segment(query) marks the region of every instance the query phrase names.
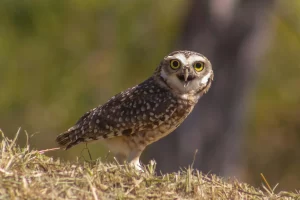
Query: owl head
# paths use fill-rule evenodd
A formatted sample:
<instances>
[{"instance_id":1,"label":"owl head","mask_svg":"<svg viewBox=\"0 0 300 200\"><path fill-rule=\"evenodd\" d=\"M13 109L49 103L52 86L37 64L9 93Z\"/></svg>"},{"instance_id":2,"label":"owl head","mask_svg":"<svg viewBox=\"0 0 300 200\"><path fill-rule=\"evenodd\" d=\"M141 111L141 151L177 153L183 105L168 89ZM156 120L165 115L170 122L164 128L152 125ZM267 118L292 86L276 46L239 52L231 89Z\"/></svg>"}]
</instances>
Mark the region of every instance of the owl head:
<instances>
[{"instance_id":1,"label":"owl head","mask_svg":"<svg viewBox=\"0 0 300 200\"><path fill-rule=\"evenodd\" d=\"M155 74L161 78L169 88L176 93L180 95L191 94L199 94L208 91L209 88L213 79L213 72L211 64L209 60L204 56L196 52L188 51L175 51L166 56L161 62L160 66L156 70Z\"/></svg>"}]
</instances>

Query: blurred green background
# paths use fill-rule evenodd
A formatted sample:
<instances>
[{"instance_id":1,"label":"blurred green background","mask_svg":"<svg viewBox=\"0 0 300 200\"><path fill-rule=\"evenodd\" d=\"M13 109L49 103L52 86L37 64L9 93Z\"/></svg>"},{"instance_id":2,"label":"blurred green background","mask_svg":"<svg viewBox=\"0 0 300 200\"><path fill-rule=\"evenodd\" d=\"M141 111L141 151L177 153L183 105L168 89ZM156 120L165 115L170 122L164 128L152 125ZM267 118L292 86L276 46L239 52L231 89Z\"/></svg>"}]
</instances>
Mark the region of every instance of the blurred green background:
<instances>
[{"instance_id":1,"label":"blurred green background","mask_svg":"<svg viewBox=\"0 0 300 200\"><path fill-rule=\"evenodd\" d=\"M22 126L20 145L25 143L25 129L30 136L30 146L37 149L55 148L55 136L70 127L84 113L99 104L103 104L113 95L148 78L164 56L173 50L183 24L182 18L187 14L189 1L182 0L164 1L130 0L126 1L94 0L83 1L79 0L30 0L1 0L0 5L0 127L7 136L13 137L17 131ZM272 184L280 183L280 188L293 190L300 185L300 66L299 58L300 46L300 1L296 0L282 1L267 15L272 26L272 38L258 67L258 77L254 80L255 88L249 95L249 108L247 114L247 125L243 160L242 179L259 186L261 182L259 173L267 171ZM79 156L84 146L82 145L66 152L55 152L49 155L72 160ZM93 144L91 148L94 157L107 155L101 145Z\"/></svg>"}]
</instances>

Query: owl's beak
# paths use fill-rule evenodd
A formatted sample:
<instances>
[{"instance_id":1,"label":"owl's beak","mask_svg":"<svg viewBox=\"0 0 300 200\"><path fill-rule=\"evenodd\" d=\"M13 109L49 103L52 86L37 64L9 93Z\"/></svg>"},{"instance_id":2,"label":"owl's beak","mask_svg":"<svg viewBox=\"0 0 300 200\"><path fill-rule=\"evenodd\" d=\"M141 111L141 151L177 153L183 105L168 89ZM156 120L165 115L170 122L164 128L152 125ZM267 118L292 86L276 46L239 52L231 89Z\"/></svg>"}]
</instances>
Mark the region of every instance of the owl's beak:
<instances>
[{"instance_id":1,"label":"owl's beak","mask_svg":"<svg viewBox=\"0 0 300 200\"><path fill-rule=\"evenodd\" d=\"M183 69L184 73L183 76L184 74L184 81L187 82L189 75L189 73L188 68L184 68L186 69Z\"/></svg>"},{"instance_id":2,"label":"owl's beak","mask_svg":"<svg viewBox=\"0 0 300 200\"><path fill-rule=\"evenodd\" d=\"M187 68L183 69L184 74L183 72L184 78L184 83L185 81L184 86L185 88L188 84L188 80L189 74L188 68Z\"/></svg>"},{"instance_id":3,"label":"owl's beak","mask_svg":"<svg viewBox=\"0 0 300 200\"><path fill-rule=\"evenodd\" d=\"M184 85L184 87L187 87L190 81L192 81L195 77L191 74L190 73L188 68L183 68L181 72L180 70L180 74L177 75L180 81L182 81Z\"/></svg>"}]
</instances>

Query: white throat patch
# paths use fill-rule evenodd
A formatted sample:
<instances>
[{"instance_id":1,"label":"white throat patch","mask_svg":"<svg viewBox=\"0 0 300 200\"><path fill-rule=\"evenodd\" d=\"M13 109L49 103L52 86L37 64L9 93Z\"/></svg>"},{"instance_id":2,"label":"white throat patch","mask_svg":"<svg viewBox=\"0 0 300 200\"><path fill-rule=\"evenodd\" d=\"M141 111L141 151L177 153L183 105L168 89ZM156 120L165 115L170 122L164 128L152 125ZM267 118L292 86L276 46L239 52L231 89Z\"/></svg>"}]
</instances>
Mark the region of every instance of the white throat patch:
<instances>
[{"instance_id":1,"label":"white throat patch","mask_svg":"<svg viewBox=\"0 0 300 200\"><path fill-rule=\"evenodd\" d=\"M209 78L210 78L211 74L212 73L209 73L203 77L201 81L202 84L206 84L207 83Z\"/></svg>"}]
</instances>

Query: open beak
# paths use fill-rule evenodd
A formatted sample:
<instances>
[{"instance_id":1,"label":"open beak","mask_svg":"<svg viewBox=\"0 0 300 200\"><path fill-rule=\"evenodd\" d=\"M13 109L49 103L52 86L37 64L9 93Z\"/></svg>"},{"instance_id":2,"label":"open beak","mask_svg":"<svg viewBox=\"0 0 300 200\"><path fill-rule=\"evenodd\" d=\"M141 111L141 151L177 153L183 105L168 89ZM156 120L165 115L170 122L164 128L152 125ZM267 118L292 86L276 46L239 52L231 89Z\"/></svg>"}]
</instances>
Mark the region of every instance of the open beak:
<instances>
[{"instance_id":1,"label":"open beak","mask_svg":"<svg viewBox=\"0 0 300 200\"><path fill-rule=\"evenodd\" d=\"M180 73L181 74L176 75L178 76L179 80L183 82L183 86L186 87L187 87L190 82L195 78L195 76L189 73L189 69L188 68L184 68Z\"/></svg>"},{"instance_id":2,"label":"open beak","mask_svg":"<svg viewBox=\"0 0 300 200\"><path fill-rule=\"evenodd\" d=\"M185 70L184 68L184 81L187 82L189 74L187 67Z\"/></svg>"},{"instance_id":3,"label":"open beak","mask_svg":"<svg viewBox=\"0 0 300 200\"><path fill-rule=\"evenodd\" d=\"M183 73L184 77L184 82L185 80L184 86L185 88L188 84L188 81L189 73L187 68L184 68L186 69L182 69L184 70L184 75Z\"/></svg>"}]
</instances>

